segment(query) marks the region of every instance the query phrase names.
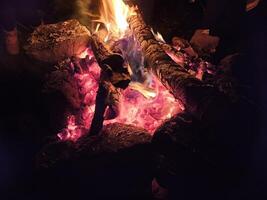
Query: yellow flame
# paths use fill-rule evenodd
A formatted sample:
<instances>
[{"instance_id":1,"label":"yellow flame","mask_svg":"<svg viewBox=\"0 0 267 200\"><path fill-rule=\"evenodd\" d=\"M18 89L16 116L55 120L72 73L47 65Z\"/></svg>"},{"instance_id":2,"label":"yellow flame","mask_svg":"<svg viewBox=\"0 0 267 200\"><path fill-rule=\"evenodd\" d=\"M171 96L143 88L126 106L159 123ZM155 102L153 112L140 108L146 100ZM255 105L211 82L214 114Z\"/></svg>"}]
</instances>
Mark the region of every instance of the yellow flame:
<instances>
[{"instance_id":1,"label":"yellow flame","mask_svg":"<svg viewBox=\"0 0 267 200\"><path fill-rule=\"evenodd\" d=\"M129 25L127 21L128 17L134 15L135 13L135 9L125 4L123 0L101 0L100 17L98 21L104 24L105 25L108 32L109 36L105 37L107 41L111 36L118 38L122 38L125 34L128 29Z\"/></svg>"},{"instance_id":2,"label":"yellow flame","mask_svg":"<svg viewBox=\"0 0 267 200\"><path fill-rule=\"evenodd\" d=\"M151 27L151 32L152 32L155 38L158 42L166 43L161 33L157 32L156 34L152 28Z\"/></svg>"},{"instance_id":3,"label":"yellow flame","mask_svg":"<svg viewBox=\"0 0 267 200\"><path fill-rule=\"evenodd\" d=\"M131 82L129 86L130 88L139 92L146 98L148 99L151 98L155 98L157 95L156 91L151 88L144 86L146 85L141 83L135 82Z\"/></svg>"}]
</instances>

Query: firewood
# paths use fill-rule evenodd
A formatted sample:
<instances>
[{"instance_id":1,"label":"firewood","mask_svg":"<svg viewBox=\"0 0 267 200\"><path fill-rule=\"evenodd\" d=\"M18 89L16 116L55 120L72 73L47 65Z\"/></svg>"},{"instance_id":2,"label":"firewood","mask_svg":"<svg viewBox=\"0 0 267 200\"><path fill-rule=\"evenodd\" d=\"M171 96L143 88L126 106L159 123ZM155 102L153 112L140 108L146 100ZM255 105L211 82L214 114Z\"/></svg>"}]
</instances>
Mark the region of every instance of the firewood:
<instances>
[{"instance_id":1,"label":"firewood","mask_svg":"<svg viewBox=\"0 0 267 200\"><path fill-rule=\"evenodd\" d=\"M70 71L66 68L63 68L56 70L47 75L46 80L44 87L43 92L47 94L51 93L55 93L62 94L65 98L66 100L69 104L72 109L79 109L82 103L82 101L79 94L79 87L74 77L73 76L71 71Z\"/></svg>"},{"instance_id":2,"label":"firewood","mask_svg":"<svg viewBox=\"0 0 267 200\"><path fill-rule=\"evenodd\" d=\"M76 56L80 54L87 48L90 37L90 33L85 26L83 26L76 20L67 20L69 21L62 22L55 24L41 25L35 29L31 36L28 40L28 44L25 48L27 53L36 59L46 62L53 63L63 60L69 57Z\"/></svg>"},{"instance_id":3,"label":"firewood","mask_svg":"<svg viewBox=\"0 0 267 200\"><path fill-rule=\"evenodd\" d=\"M100 40L97 35L92 35L90 42L92 50L93 50L94 54L99 65L102 70L106 71L109 76L110 77L107 77L109 80L115 87L125 89L128 85L130 82L130 75L128 71L127 67L124 66L124 60L122 56L120 54L111 52Z\"/></svg>"},{"instance_id":4,"label":"firewood","mask_svg":"<svg viewBox=\"0 0 267 200\"><path fill-rule=\"evenodd\" d=\"M188 56L177 50L177 49L170 45L166 43L162 43L160 44L163 50L179 65L185 68L189 64L190 60Z\"/></svg>"},{"instance_id":5,"label":"firewood","mask_svg":"<svg viewBox=\"0 0 267 200\"><path fill-rule=\"evenodd\" d=\"M154 171L154 168L152 163L151 136L146 130L129 125L119 124L111 124L104 127L100 135L89 137L83 137L75 143L66 143L66 141L60 141L47 144L37 156L36 163L38 169L38 176L34 185L40 192L37 194L45 194L47 199L64 198L68 199L71 196L82 200L86 195L90 194L90 199L104 199L108 198L115 199L131 199L134 197L144 199L150 199L147 197L150 193L151 183Z\"/></svg>"},{"instance_id":6,"label":"firewood","mask_svg":"<svg viewBox=\"0 0 267 200\"><path fill-rule=\"evenodd\" d=\"M89 135L94 135L98 134L101 130L103 126L104 119L111 119L117 117L119 114L119 98L120 94L117 88L114 87L111 83L107 81L103 81L103 70L101 73L102 78L101 76L102 81L100 81L99 86L99 88L96 97L96 105L93 119L91 124L90 133ZM108 116L105 117L105 112L108 107L109 114L108 112Z\"/></svg>"},{"instance_id":7,"label":"firewood","mask_svg":"<svg viewBox=\"0 0 267 200\"><path fill-rule=\"evenodd\" d=\"M137 145L145 144L150 144L152 137L147 131L141 128L136 127L129 125L114 123L104 127L99 135L91 137L87 137L85 136L79 139L76 143L56 140L52 141L45 146L43 148L37 155L36 163L38 168L48 168L52 167L61 161L86 156L87 158L102 154L115 153L125 149L131 148Z\"/></svg>"},{"instance_id":8,"label":"firewood","mask_svg":"<svg viewBox=\"0 0 267 200\"><path fill-rule=\"evenodd\" d=\"M161 46L155 38L150 28L145 23L140 14L129 17L128 21L133 34L139 43L149 67L152 71L159 79L162 83L174 96L177 99L184 105L187 111L197 116L201 116L202 112L204 112L206 106L210 100L209 97L213 96L214 91L213 87L204 83L188 73L184 68L173 61L165 52Z\"/></svg>"},{"instance_id":9,"label":"firewood","mask_svg":"<svg viewBox=\"0 0 267 200\"><path fill-rule=\"evenodd\" d=\"M101 69L101 73L99 87L96 98L96 106L95 111L90 130L90 135L94 135L99 133L102 129L103 123L105 117L104 115L107 108L109 106L108 114L107 119L114 118L119 115L119 97L120 95L118 89L119 88L125 89L131 81L129 72L124 66L124 60L121 55L113 53L102 43L96 35L93 35L90 42L91 43L91 47L95 55L95 57Z\"/></svg>"}]
</instances>

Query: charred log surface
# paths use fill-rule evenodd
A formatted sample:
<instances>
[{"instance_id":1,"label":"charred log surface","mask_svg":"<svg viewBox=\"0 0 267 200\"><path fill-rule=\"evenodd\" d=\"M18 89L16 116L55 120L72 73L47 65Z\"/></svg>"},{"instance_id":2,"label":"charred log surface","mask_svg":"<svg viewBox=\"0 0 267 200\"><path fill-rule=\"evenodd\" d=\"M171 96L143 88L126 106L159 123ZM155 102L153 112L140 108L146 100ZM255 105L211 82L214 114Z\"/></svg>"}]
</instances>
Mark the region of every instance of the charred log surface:
<instances>
[{"instance_id":1,"label":"charred log surface","mask_svg":"<svg viewBox=\"0 0 267 200\"><path fill-rule=\"evenodd\" d=\"M255 116L256 112L251 105L241 101L233 103L229 101L230 97L217 91L218 84L207 85L205 82L198 80L188 73L186 69L174 62L167 56L162 47L155 39L148 26L147 27L139 14L129 19L130 27L140 46L147 62L153 72L159 79L172 93L172 94L184 104L186 109L184 114L177 116L163 124L155 133L152 142L156 157L156 163L158 166L158 177L160 184L170 189L173 194L173 199L195 199L201 196L210 199L214 199L221 192L230 188L234 188L244 174L245 170L246 157L251 146L250 140L254 139L253 132L255 129L255 120L250 123L245 110L248 109L251 116ZM177 185L184 186L181 190L177 191ZM196 191L191 194L190 191Z\"/></svg>"},{"instance_id":2,"label":"charred log surface","mask_svg":"<svg viewBox=\"0 0 267 200\"><path fill-rule=\"evenodd\" d=\"M97 61L101 69L101 73L99 87L96 98L96 107L90 130L90 135L94 135L98 134L101 130L103 125L104 117L105 112L107 107L109 106L109 113L107 118L113 118L117 116L119 111L119 98L120 94L118 88L125 89L130 82L130 75L126 67L124 67L124 62L123 58L119 54L115 54L109 51L99 39L96 35L93 35L91 41L91 46L94 53Z\"/></svg>"},{"instance_id":3,"label":"charred log surface","mask_svg":"<svg viewBox=\"0 0 267 200\"><path fill-rule=\"evenodd\" d=\"M104 115L107 108L109 105L111 108L115 108L114 110L118 111L113 115L117 116L119 111L118 112L119 98L112 98L114 97L119 93L117 89L110 83L105 81L100 81L99 86L96 97L96 104L94 116L92 120L92 124L90 128L90 134L88 135L96 135L101 131L105 117ZM111 101L111 99L115 100L116 101ZM104 72L100 72L103 77L102 73Z\"/></svg>"},{"instance_id":4,"label":"charred log surface","mask_svg":"<svg viewBox=\"0 0 267 200\"><path fill-rule=\"evenodd\" d=\"M121 94L119 90L112 85L111 83L107 82L105 82L104 86L109 89L106 89L109 91L107 100L106 104L108 105L108 110L107 108L104 118L105 116L105 120L109 120L114 119L118 116L120 111L119 110L120 98Z\"/></svg>"},{"instance_id":5,"label":"charred log surface","mask_svg":"<svg viewBox=\"0 0 267 200\"><path fill-rule=\"evenodd\" d=\"M144 22L141 15L131 16L129 20L130 27L133 33L140 45L146 60L149 66L153 72L159 79L170 91L174 95L176 99L180 100L184 105L187 111L194 115L199 116L204 112L205 108L213 95L214 91L213 87L204 83L188 73L184 68L173 61L165 52L160 45L155 39L150 29Z\"/></svg>"},{"instance_id":6,"label":"charred log surface","mask_svg":"<svg viewBox=\"0 0 267 200\"><path fill-rule=\"evenodd\" d=\"M214 157L218 153L217 148L214 144L214 136L209 134L209 132L202 131L202 124L196 119L190 115L186 114L180 114L169 120L158 129L155 134L152 142L155 155L155 162L157 166L157 172L156 179L161 186L168 189L170 193L170 199L195 199L197 196L201 198L205 196L206 199L210 199L209 196L214 191L215 185L222 181L222 177L218 176L226 171L221 172L216 169ZM214 183L214 189L209 184ZM180 185L179 190L177 190L177 185ZM189 191L194 191L193 193Z\"/></svg>"},{"instance_id":7,"label":"charred log surface","mask_svg":"<svg viewBox=\"0 0 267 200\"><path fill-rule=\"evenodd\" d=\"M112 124L105 127L99 136L85 137L81 138L76 144L58 142L47 145L39 155L37 160L37 164L39 171L36 182L36 186L40 192L45 191L45 195L54 199L58 196L63 197L71 197L75 196L75 199L82 199L86 196L91 199L114 198L131 199L135 197L147 197L149 195L153 173L153 169L151 160L152 156L150 143L151 137L145 130L131 126L119 124Z\"/></svg>"},{"instance_id":8,"label":"charred log surface","mask_svg":"<svg viewBox=\"0 0 267 200\"><path fill-rule=\"evenodd\" d=\"M141 144L149 144L152 137L151 136L146 130L132 126L129 125L117 124L106 125L101 133L99 139L98 137L99 142L91 145L91 141L94 141L94 137L93 139L89 138L82 138L78 143L79 148L79 152L87 152L87 153L91 152L94 154L98 154L104 152L115 153L121 150L133 147L133 146ZM90 153L89 156L91 156Z\"/></svg>"},{"instance_id":9,"label":"charred log surface","mask_svg":"<svg viewBox=\"0 0 267 200\"><path fill-rule=\"evenodd\" d=\"M236 188L242 178L247 172L246 166L255 137L255 130L257 130L257 112L251 105L245 102L232 103L228 105L223 103L215 103L211 104L202 119L200 120L187 113L183 113L176 116L164 123L155 133L153 137L152 143L155 155L155 160L157 167L157 179L161 185L170 189L174 196L173 199L183 198L192 199L205 196L206 199L213 199L220 194L230 190ZM177 185L183 186L179 193L177 190ZM190 193L190 191L195 191L195 193Z\"/></svg>"},{"instance_id":10,"label":"charred log surface","mask_svg":"<svg viewBox=\"0 0 267 200\"><path fill-rule=\"evenodd\" d=\"M90 34L86 27L81 25L77 20L67 20L69 21L62 22L55 24L46 25L42 25L36 28L29 39L29 43L26 47L26 52L30 55L36 59L41 61L55 63L69 57L76 56L82 53L87 47L90 38Z\"/></svg>"},{"instance_id":11,"label":"charred log surface","mask_svg":"<svg viewBox=\"0 0 267 200\"><path fill-rule=\"evenodd\" d=\"M53 66L53 70L47 73L44 82L42 90L46 104L47 109L49 114L48 118L51 126L53 128L52 132L57 132L63 129L67 124L66 116L77 115L77 120L81 124L83 124L83 117L81 114L85 106L86 102L84 102L85 96L81 91L82 87L78 77L83 74L89 73L89 69L88 66L95 62L95 58L90 58L88 55L84 58L72 57L59 62L57 65Z\"/></svg>"},{"instance_id":12,"label":"charred log surface","mask_svg":"<svg viewBox=\"0 0 267 200\"><path fill-rule=\"evenodd\" d=\"M76 143L63 141L55 141L48 144L44 147L37 157L37 168L46 168L53 167L61 161L75 158L79 159L81 157L85 156L89 158L96 155L111 153L115 153L125 149L134 147L136 145L145 144L149 144L152 138L152 136L145 130L141 128L136 127L129 125L125 125L116 123L105 126L101 132L98 136L90 137L83 137L79 139Z\"/></svg>"},{"instance_id":13,"label":"charred log surface","mask_svg":"<svg viewBox=\"0 0 267 200\"><path fill-rule=\"evenodd\" d=\"M109 80L115 87L125 89L128 85L130 82L130 75L128 71L127 67L124 66L124 60L122 56L120 54L114 53L108 50L108 49L100 40L96 35L93 35L90 42L92 50L93 50L94 54L99 65L103 71L108 71L109 75Z\"/></svg>"},{"instance_id":14,"label":"charred log surface","mask_svg":"<svg viewBox=\"0 0 267 200\"><path fill-rule=\"evenodd\" d=\"M201 159L203 163L207 163L206 165L211 167L215 166L216 154L218 151L219 146L212 146L215 142L215 137L216 133L212 134L207 131L202 131L208 126L190 115L191 114L181 113L169 120L164 123L161 127L157 129L153 137L153 145L155 145L155 152L161 152L159 153L164 161L169 160L167 161L175 160L178 162L167 162L167 168L170 168L166 172L170 170L175 174L179 173L179 167L187 164L181 160L179 162L179 156L183 156L182 154L187 151L193 154ZM185 157L182 159L193 159L188 156L187 158ZM209 125L213 127L213 124ZM180 150L183 150L181 154ZM162 168L161 162L159 162ZM189 167L193 167L193 165ZM186 168L182 170L186 170Z\"/></svg>"},{"instance_id":15,"label":"charred log surface","mask_svg":"<svg viewBox=\"0 0 267 200\"><path fill-rule=\"evenodd\" d=\"M168 54L172 56L172 58L176 63L185 68L189 63L189 58L187 57L175 48L172 46L166 43L162 43L161 46L164 51Z\"/></svg>"},{"instance_id":16,"label":"charred log surface","mask_svg":"<svg viewBox=\"0 0 267 200\"><path fill-rule=\"evenodd\" d=\"M77 82L71 73L66 69L62 70L57 70L48 75L45 83L44 90L47 93L56 91L60 93L64 96L71 106L72 109L76 109L80 108L82 100L81 99L79 93L79 88Z\"/></svg>"}]
</instances>

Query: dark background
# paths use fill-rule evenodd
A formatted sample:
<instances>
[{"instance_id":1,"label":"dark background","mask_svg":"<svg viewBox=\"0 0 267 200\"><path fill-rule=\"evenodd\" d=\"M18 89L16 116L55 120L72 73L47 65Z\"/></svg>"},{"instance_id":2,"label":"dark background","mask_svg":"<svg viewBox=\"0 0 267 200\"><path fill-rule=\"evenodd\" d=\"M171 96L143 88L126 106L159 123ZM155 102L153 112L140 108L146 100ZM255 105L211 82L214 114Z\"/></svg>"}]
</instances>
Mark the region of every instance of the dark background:
<instances>
[{"instance_id":1,"label":"dark background","mask_svg":"<svg viewBox=\"0 0 267 200\"><path fill-rule=\"evenodd\" d=\"M54 106L60 111L59 104L50 104L42 92L42 86L44 78L44 74L51 70L51 66L47 66L46 64L33 61L23 54L18 56L10 56L5 53L4 48L4 32L1 32L0 61L0 139L0 188L7 188L15 182L19 185L24 185L32 179L32 166L31 164L36 152L40 150L41 146L45 143L43 138L54 135L57 129L50 112ZM266 39L267 33L267 21L266 2L262 1L261 5L258 8L247 15L243 23L244 27L243 31L249 36L243 42L245 55L241 65L237 68L235 74L239 78L241 83L247 86L247 81L252 80L249 91L245 89L240 89L240 92L251 99L259 111L259 129L254 131L256 139L253 143L252 157L247 159L249 159L248 172L243 179L243 184L240 189L232 192L232 199L266 199L267 177L267 111L266 107L267 97L267 80L266 76L267 58L267 43ZM197 4L188 4L184 1L151 1L145 0L144 5L139 1L137 2L140 6L148 23L163 35L169 42L173 36L179 36L190 39L194 31L200 24L203 13L201 5ZM33 14L37 6L31 6L30 2L20 1L19 8L24 11L19 13L17 17L20 23L18 27L22 38L26 37L33 29L32 25L37 25L41 15L37 14L29 17L28 14ZM54 8L52 0L48 5L47 2L42 2L41 7L46 15L46 20L50 22L65 19L70 17L73 11L69 5L59 13L53 12Z\"/></svg>"}]
</instances>

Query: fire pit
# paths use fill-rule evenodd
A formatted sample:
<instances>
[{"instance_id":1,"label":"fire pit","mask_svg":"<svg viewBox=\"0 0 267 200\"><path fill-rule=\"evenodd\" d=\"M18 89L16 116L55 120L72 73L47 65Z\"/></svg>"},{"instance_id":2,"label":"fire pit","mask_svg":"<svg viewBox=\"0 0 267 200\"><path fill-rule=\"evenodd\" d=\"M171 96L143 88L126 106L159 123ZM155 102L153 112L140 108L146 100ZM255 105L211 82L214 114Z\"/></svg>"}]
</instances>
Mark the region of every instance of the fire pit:
<instances>
[{"instance_id":1,"label":"fire pit","mask_svg":"<svg viewBox=\"0 0 267 200\"><path fill-rule=\"evenodd\" d=\"M70 21L58 24L41 26L32 34L28 50L35 58L48 61L57 60L57 70L48 79L46 89L57 89L62 91L76 111L67 116L67 127L58 135L61 140L76 140L88 133L92 127L91 134L96 134L100 131L103 124L121 123L143 128L152 134L163 122L186 109L192 113L197 113L198 99L194 99L194 94L187 94L191 89L198 88L206 92L211 88L200 81L204 73L211 71L211 65L200 58L187 41L177 38L176 46L168 45L159 33L154 33L152 29L146 25L137 9L129 6L120 1L102 1L99 18L96 22L96 30L92 30L90 34L86 33L85 28L76 21ZM52 43L49 47L48 53L44 53L43 47L39 51L36 46L42 46L42 42L45 45ZM65 83L58 77L63 74L71 79ZM75 35L84 39L75 40ZM51 36L43 36L46 31ZM54 34L52 30L58 30ZM84 45L88 40L88 46ZM74 84L66 86L70 82ZM75 90L74 94L69 92ZM53 56L49 52L54 52ZM103 24L104 28L100 29Z\"/></svg>"},{"instance_id":2,"label":"fire pit","mask_svg":"<svg viewBox=\"0 0 267 200\"><path fill-rule=\"evenodd\" d=\"M234 97L233 87L224 87L224 80L230 81L227 73L221 73L222 66L216 67L204 59L205 52L194 46L184 39L176 37L171 45L166 43L162 35L156 32L144 22L143 18L138 8L127 5L121 0L102 1L99 10L100 16L92 22L93 29L88 30L76 20L72 20L52 25L43 25L37 28L32 35L27 49L30 54L37 59L55 64L55 70L47 76L45 83L45 93L56 91L60 92L69 104L64 121L65 126L58 130L57 137L53 142L46 145L39 155L37 161L39 168L44 169L55 169L55 175L65 164L70 171L78 176L83 176L77 172L82 165L93 171L101 165L101 170L105 159L109 160L107 166L112 167L113 155L124 155L115 162L124 163L134 158L134 166L137 166L135 173L146 174L143 181L144 187L137 191L128 191L130 196L139 193L144 194L152 180L155 168L158 167L158 172L166 178L173 169L176 174L179 163L176 156L184 153L190 157L198 157L194 161L196 165L200 163L203 168L209 169L218 164L215 154L220 151L220 146L216 146L216 138L211 131L219 120L229 114L229 106ZM82 168L81 172L86 174L84 179L94 177L89 185L93 187L95 181L99 176ZM125 160L124 150L128 152L132 157ZM76 185L75 190L84 189L84 185ZM182 159L184 165L189 167L188 160ZM134 180L135 176L128 176L129 180ZM144 168L139 166L140 162L144 162ZM77 163L73 169L71 163ZM141 182L135 181L135 187ZM137 155L145 153L140 158ZM94 167L88 167L92 162ZM167 183L163 179L162 184Z\"/></svg>"},{"instance_id":3,"label":"fire pit","mask_svg":"<svg viewBox=\"0 0 267 200\"><path fill-rule=\"evenodd\" d=\"M172 95L170 88L166 88L166 82L160 80L158 74L146 66L146 56L141 46L142 41L138 41L138 36L131 29L127 20L136 15L138 11L133 8L126 5L121 1L112 1L108 3L104 1L102 3L101 15L95 31L88 36L83 26L79 25L77 21L68 21L63 23L51 25L43 25L35 30L30 39L31 42L27 49L35 58L48 61L57 60L59 64L57 66L58 70L51 74L47 81L46 90L57 89L62 90L66 97L77 111L67 116L67 127L58 135L61 140L71 140L75 141L89 132L91 126L91 134L97 134L101 129L103 124L121 123L143 128L152 134L166 119L169 119L184 109L182 103ZM163 57L158 59L163 61L167 59L175 67L174 72L182 69L183 73L187 75L187 72L171 60L161 48L170 48L168 53L176 52L174 57L184 64L187 56L172 47L161 41L157 41L150 30L147 31L152 41L159 45L160 52ZM65 74L72 83L72 90L62 83L62 78L60 74ZM47 53L41 47L39 51L37 45L42 46L52 43L48 48ZM105 25L104 30L99 30L100 22ZM78 34L81 39L76 40L73 38ZM69 91L77 90L75 95ZM45 36L46 31L50 36ZM88 46L83 45L88 41ZM148 63L151 66L156 63ZM54 34L53 30L58 30ZM83 52L79 51L83 48ZM65 57L62 61L62 56Z\"/></svg>"}]
</instances>

